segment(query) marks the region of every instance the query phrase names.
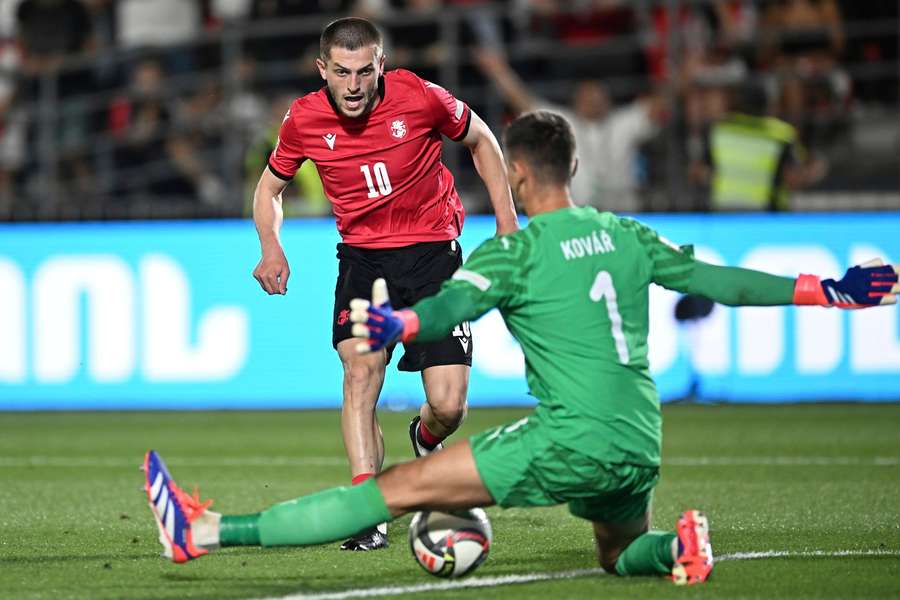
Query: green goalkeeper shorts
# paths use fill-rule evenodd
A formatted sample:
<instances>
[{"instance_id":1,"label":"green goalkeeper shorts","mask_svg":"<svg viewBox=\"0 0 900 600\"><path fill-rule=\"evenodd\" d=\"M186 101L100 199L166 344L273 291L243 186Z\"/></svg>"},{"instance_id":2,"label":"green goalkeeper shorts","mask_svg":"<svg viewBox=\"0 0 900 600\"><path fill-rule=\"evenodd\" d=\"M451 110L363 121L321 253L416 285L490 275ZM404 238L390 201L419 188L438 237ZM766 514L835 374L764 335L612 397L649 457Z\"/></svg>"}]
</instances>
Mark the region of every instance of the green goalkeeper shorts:
<instances>
[{"instance_id":1,"label":"green goalkeeper shorts","mask_svg":"<svg viewBox=\"0 0 900 600\"><path fill-rule=\"evenodd\" d=\"M643 517L649 509L653 490L659 478L659 467L605 463L558 444L547 433L548 427L532 416L471 436L470 443L477 469L486 488L501 507L523 507L546 506L567 503L572 515L592 521L608 523L620 523Z\"/></svg>"}]
</instances>

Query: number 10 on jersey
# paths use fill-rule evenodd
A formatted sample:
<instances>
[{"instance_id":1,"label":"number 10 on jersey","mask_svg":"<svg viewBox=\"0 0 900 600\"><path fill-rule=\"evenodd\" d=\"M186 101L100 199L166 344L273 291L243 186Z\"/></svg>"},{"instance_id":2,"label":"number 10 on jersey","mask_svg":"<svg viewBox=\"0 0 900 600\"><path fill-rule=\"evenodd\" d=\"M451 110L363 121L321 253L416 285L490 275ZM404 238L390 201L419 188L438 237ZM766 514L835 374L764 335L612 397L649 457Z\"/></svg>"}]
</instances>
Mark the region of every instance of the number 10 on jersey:
<instances>
[{"instance_id":1,"label":"number 10 on jersey","mask_svg":"<svg viewBox=\"0 0 900 600\"><path fill-rule=\"evenodd\" d=\"M365 164L360 166L360 170L363 174L368 188L368 198L375 198L388 195L392 192L392 187L385 164L382 162L378 162L372 165L371 172L369 165ZM377 190L375 185L377 181ZM374 182L373 179L373 171L374 173Z\"/></svg>"}]
</instances>

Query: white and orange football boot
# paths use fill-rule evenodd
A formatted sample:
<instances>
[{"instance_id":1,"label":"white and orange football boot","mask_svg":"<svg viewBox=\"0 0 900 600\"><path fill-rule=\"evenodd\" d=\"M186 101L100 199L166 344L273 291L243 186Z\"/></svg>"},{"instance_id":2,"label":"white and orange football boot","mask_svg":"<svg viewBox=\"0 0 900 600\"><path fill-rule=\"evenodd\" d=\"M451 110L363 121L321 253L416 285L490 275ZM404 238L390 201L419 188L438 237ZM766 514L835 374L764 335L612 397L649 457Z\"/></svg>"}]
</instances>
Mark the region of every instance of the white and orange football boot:
<instances>
[{"instance_id":1,"label":"white and orange football boot","mask_svg":"<svg viewBox=\"0 0 900 600\"><path fill-rule=\"evenodd\" d=\"M164 548L164 555L176 563L183 563L207 554L208 550L194 546L191 523L206 512L207 508L212 504L212 500L200 501L198 492L189 495L179 488L170 475L165 464L156 451L151 450L146 453L143 468L145 475L145 490L148 496L149 504L159 529L159 540Z\"/></svg>"},{"instance_id":2,"label":"white and orange football boot","mask_svg":"<svg viewBox=\"0 0 900 600\"><path fill-rule=\"evenodd\" d=\"M690 510L683 513L677 522L677 532L680 551L672 570L672 580L677 585L687 585L705 582L713 569L713 556L710 543L708 519L703 513L697 510Z\"/></svg>"}]
</instances>

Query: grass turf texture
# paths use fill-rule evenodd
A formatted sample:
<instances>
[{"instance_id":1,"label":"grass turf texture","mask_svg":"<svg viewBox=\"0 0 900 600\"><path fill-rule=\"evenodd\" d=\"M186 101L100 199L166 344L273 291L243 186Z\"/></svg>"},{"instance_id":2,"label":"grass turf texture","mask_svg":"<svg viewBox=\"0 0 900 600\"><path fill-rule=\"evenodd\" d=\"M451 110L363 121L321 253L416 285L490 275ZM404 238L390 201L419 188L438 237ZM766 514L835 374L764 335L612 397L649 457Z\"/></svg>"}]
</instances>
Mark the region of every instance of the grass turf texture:
<instances>
[{"instance_id":1,"label":"grass turf texture","mask_svg":"<svg viewBox=\"0 0 900 600\"><path fill-rule=\"evenodd\" d=\"M154 413L0 414L0 598L248 598L439 582L415 566L405 541L409 516L391 525L389 550L370 553L339 552L336 544L310 548L230 548L180 567L160 558L156 529L147 506L138 466L147 447L159 449L179 483L189 491L199 483L203 497L216 498L215 510L245 513L325 487L348 483L337 412ZM708 584L684 590L658 578L593 577L430 593L428 598L667 597L701 596L770 598L898 597L900 564L900 405L812 405L804 406L671 406L665 408L664 467L655 502L654 527L671 529L681 509L700 506L710 515L714 552L883 550L895 553L887 556L779 558L720 562ZM596 567L590 527L560 508L488 510L496 535L489 559L474 575L484 577ZM411 414L382 413L389 463L411 455L406 429ZM520 417L522 410L472 409L462 433L469 433Z\"/></svg>"}]
</instances>

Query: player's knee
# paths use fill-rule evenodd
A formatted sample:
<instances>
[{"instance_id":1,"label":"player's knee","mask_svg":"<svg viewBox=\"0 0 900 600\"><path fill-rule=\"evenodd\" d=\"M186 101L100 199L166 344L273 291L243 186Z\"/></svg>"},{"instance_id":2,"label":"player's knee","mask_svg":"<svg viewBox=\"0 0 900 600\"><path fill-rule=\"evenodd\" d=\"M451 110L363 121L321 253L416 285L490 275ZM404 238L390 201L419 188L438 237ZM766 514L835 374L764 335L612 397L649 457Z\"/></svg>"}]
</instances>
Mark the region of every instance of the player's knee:
<instances>
[{"instance_id":1,"label":"player's knee","mask_svg":"<svg viewBox=\"0 0 900 600\"><path fill-rule=\"evenodd\" d=\"M429 390L428 399L428 404L435 419L444 426L452 430L456 429L465 417L467 409L466 399L467 393L467 381L448 380Z\"/></svg>"},{"instance_id":2,"label":"player's knee","mask_svg":"<svg viewBox=\"0 0 900 600\"><path fill-rule=\"evenodd\" d=\"M441 403L430 404L431 411L435 419L444 426L451 430L457 429L465 417L467 409L464 395L462 398L453 398Z\"/></svg>"},{"instance_id":3,"label":"player's knee","mask_svg":"<svg viewBox=\"0 0 900 600\"><path fill-rule=\"evenodd\" d=\"M357 387L369 385L379 375L378 371L373 365L363 361L356 361L348 364L344 363L344 373L345 379L352 387Z\"/></svg>"}]
</instances>

